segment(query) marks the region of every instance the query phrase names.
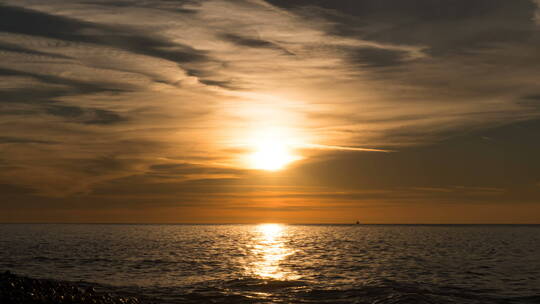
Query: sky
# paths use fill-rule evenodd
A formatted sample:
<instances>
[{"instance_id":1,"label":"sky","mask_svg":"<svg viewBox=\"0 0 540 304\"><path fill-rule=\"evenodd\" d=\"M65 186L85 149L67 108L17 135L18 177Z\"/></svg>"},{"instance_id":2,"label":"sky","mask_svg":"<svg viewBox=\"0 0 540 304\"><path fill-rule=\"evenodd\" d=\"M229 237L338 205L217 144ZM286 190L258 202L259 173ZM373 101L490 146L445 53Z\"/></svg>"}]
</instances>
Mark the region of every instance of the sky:
<instances>
[{"instance_id":1,"label":"sky","mask_svg":"<svg viewBox=\"0 0 540 304\"><path fill-rule=\"evenodd\" d=\"M540 223L540 0L227 0L68 0L2 0L0 4L0 222L163 223L246 223L269 222L300 223L482 223Z\"/></svg>"}]
</instances>

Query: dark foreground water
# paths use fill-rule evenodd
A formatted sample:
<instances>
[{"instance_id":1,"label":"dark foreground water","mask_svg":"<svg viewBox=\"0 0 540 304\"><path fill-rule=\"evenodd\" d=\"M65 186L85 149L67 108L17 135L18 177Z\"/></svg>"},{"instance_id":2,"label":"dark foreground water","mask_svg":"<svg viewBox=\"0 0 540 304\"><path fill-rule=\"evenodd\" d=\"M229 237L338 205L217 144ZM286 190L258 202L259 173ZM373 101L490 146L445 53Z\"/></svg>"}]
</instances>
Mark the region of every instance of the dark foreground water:
<instances>
[{"instance_id":1,"label":"dark foreground water","mask_svg":"<svg viewBox=\"0 0 540 304\"><path fill-rule=\"evenodd\" d=\"M540 226L492 226L319 225L56 225L0 224L0 270L10 270L18 274L39 278L94 282L115 290L152 297L159 303L533 303L540 304Z\"/></svg>"}]
</instances>

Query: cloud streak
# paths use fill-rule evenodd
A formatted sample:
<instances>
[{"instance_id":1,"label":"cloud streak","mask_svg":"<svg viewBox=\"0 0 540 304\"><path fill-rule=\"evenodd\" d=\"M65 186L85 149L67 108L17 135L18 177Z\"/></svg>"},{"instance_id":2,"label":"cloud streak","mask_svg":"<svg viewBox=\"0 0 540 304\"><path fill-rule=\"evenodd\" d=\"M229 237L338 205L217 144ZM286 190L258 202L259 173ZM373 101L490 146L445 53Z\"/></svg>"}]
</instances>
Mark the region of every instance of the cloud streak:
<instances>
[{"instance_id":1,"label":"cloud streak","mask_svg":"<svg viewBox=\"0 0 540 304\"><path fill-rule=\"evenodd\" d=\"M34 191L30 194L58 198L90 195L107 184L120 187L134 179L151 189L168 192L177 185L203 179L204 189L234 188L239 197L251 181L266 185L265 179L254 178L241 160L265 130L279 130L279 139L307 156L291 166L290 176L276 177L276 184L303 183L295 178L313 169L314 174L325 172L324 163L330 159L343 159L358 154L398 157L402 151L432 145L463 135L539 119L540 115L537 65L540 61L540 2L528 0L504 1L500 0L448 1L419 0L313 1L252 0L232 1L64 1L9 0L0 5L0 155L6 170L0 171L0 183ZM322 194L320 181L304 176ZM199 202L205 193L189 194L191 200ZM385 183L377 184L385 190L392 184L390 175ZM346 180L331 187L352 187ZM330 175L328 183L340 178Z\"/></svg>"},{"instance_id":2,"label":"cloud streak","mask_svg":"<svg viewBox=\"0 0 540 304\"><path fill-rule=\"evenodd\" d=\"M308 144L310 145L305 145L306 148L318 149L325 150L349 151L372 152L395 152L391 150L377 149L370 148L352 147L338 146L326 145Z\"/></svg>"}]
</instances>

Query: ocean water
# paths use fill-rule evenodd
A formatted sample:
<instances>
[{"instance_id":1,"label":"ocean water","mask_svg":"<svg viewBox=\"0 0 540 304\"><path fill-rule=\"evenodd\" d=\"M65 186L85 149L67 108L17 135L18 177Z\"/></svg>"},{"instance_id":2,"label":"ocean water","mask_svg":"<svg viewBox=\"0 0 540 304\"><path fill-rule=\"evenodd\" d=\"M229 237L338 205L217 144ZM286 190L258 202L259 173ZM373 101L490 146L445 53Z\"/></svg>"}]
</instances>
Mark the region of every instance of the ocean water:
<instances>
[{"instance_id":1,"label":"ocean water","mask_svg":"<svg viewBox=\"0 0 540 304\"><path fill-rule=\"evenodd\" d=\"M94 225L44 224L0 224L0 269L38 278L94 282L106 288L152 297L159 303L428 303L540 303L540 226L472 225L278 225L274 224L252 225Z\"/></svg>"}]
</instances>

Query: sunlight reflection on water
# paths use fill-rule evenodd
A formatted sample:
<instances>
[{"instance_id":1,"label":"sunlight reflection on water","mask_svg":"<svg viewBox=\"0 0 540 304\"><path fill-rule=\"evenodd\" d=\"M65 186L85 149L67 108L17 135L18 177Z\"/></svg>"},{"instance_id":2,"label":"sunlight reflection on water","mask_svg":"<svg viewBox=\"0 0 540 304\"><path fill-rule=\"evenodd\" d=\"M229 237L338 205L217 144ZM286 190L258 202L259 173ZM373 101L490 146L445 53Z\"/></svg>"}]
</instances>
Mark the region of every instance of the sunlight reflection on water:
<instances>
[{"instance_id":1,"label":"sunlight reflection on water","mask_svg":"<svg viewBox=\"0 0 540 304\"><path fill-rule=\"evenodd\" d=\"M285 241L287 232L286 226L279 224L262 224L255 227L256 233L252 246L252 254L253 260L248 266L248 272L260 277L268 279L285 280L295 279L299 277L289 270L284 269L281 265L286 257L294 253L294 250L287 246Z\"/></svg>"},{"instance_id":2,"label":"sunlight reflection on water","mask_svg":"<svg viewBox=\"0 0 540 304\"><path fill-rule=\"evenodd\" d=\"M134 295L143 291L158 298L155 303L394 303L403 301L410 303L538 303L540 268L540 226L516 225L284 225L275 224L255 225L80 225L0 224L0 269L9 270L18 274L64 280L93 282L108 286L117 286Z\"/></svg>"}]
</instances>

